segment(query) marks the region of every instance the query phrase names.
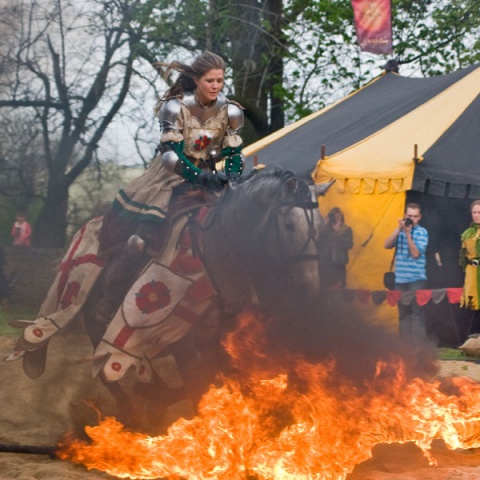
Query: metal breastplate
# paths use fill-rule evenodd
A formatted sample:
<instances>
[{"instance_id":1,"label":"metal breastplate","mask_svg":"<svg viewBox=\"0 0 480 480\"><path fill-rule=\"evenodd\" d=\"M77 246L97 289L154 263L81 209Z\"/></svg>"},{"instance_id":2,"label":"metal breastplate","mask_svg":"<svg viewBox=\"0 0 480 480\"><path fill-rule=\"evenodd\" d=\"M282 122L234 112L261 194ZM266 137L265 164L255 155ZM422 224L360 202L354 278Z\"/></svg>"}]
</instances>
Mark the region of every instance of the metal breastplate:
<instances>
[{"instance_id":1,"label":"metal breastplate","mask_svg":"<svg viewBox=\"0 0 480 480\"><path fill-rule=\"evenodd\" d=\"M182 101L188 108L191 114L191 116L196 118L201 124L205 124L211 119L217 116L218 112L227 104L226 96L221 92L219 93L215 104L210 107L206 108L202 106L196 101L195 95L192 91L184 94Z\"/></svg>"},{"instance_id":2,"label":"metal breastplate","mask_svg":"<svg viewBox=\"0 0 480 480\"><path fill-rule=\"evenodd\" d=\"M212 151L220 152L223 139L225 135L228 123L227 104L226 98L223 94L219 94L217 101L211 108L203 108L196 103L193 93L189 93L184 96L182 103L184 120L183 131L185 146L185 153L197 163L203 160L208 160Z\"/></svg>"}]
</instances>

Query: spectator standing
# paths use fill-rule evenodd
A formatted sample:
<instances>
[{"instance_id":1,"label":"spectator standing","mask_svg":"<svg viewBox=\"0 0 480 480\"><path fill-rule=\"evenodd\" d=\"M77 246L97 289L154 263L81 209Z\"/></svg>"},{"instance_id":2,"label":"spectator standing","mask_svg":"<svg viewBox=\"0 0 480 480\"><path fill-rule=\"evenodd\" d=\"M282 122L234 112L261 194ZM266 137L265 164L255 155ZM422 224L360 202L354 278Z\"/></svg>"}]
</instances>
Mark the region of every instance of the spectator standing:
<instances>
[{"instance_id":1,"label":"spectator standing","mask_svg":"<svg viewBox=\"0 0 480 480\"><path fill-rule=\"evenodd\" d=\"M470 330L477 332L480 330L478 311L480 310L480 296L479 291L480 283L479 279L480 273L480 200L475 200L470 207L472 222L468 228L463 232L461 236L460 265L463 269L465 273L463 291L460 302L460 306L474 310L474 315L472 319Z\"/></svg>"},{"instance_id":2,"label":"spectator standing","mask_svg":"<svg viewBox=\"0 0 480 480\"><path fill-rule=\"evenodd\" d=\"M31 238L32 230L30 225L27 221L23 213L19 213L16 217L16 221L14 223L12 227L11 233L13 240L13 246L24 247L30 247L31 243Z\"/></svg>"},{"instance_id":3,"label":"spectator standing","mask_svg":"<svg viewBox=\"0 0 480 480\"><path fill-rule=\"evenodd\" d=\"M328 289L339 290L346 288L346 269L349 259L349 251L353 246L353 233L351 228L345 224L344 214L340 208L334 207L328 212L324 234L324 254L322 258L321 272L322 282Z\"/></svg>"},{"instance_id":4,"label":"spectator standing","mask_svg":"<svg viewBox=\"0 0 480 480\"><path fill-rule=\"evenodd\" d=\"M415 292L426 288L427 277L426 272L426 251L428 244L428 233L426 229L418 224L422 217L420 205L413 203L406 204L405 217L398 221L398 226L385 241L384 247L388 249L396 248L394 269L395 277L395 289L404 292ZM398 301L399 319L399 332L402 337L407 338L426 339L426 333L425 314L422 306L418 306L415 294L408 306Z\"/></svg>"}]
</instances>

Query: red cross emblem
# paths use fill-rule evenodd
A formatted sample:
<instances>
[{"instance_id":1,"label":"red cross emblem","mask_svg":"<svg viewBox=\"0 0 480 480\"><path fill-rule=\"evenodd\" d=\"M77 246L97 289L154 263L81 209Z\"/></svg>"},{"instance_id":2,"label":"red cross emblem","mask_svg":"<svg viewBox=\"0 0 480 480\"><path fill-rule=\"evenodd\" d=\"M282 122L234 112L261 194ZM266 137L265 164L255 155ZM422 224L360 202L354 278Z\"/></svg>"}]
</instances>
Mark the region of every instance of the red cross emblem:
<instances>
[{"instance_id":1,"label":"red cross emblem","mask_svg":"<svg viewBox=\"0 0 480 480\"><path fill-rule=\"evenodd\" d=\"M62 293L63 293L67 284L70 273L74 267L88 263L93 263L99 267L103 267L105 263L105 259L101 258L97 255L93 254L88 254L74 258L76 252L83 239L86 228L86 223L81 229L78 238L70 250L66 259L59 265L60 276L57 288L57 297L60 301Z\"/></svg>"}]
</instances>

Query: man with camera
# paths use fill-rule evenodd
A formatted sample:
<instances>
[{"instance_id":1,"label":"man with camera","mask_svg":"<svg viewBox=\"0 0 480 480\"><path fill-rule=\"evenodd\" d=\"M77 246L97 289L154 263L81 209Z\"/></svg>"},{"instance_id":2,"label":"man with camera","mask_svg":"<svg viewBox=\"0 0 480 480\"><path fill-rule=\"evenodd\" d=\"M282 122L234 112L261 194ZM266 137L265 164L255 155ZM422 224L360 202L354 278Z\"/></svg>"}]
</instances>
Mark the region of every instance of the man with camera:
<instances>
[{"instance_id":1,"label":"man with camera","mask_svg":"<svg viewBox=\"0 0 480 480\"><path fill-rule=\"evenodd\" d=\"M428 231L418 224L421 219L421 207L413 202L406 205L405 218L398 220L398 226L385 241L384 247L388 249L396 248L395 255L395 289L403 292L421 290L426 288L426 251L428 243ZM399 318L399 332L402 337L422 339L426 338L425 315L422 307L417 305L415 293L409 305L405 305L400 301L398 302Z\"/></svg>"}]
</instances>

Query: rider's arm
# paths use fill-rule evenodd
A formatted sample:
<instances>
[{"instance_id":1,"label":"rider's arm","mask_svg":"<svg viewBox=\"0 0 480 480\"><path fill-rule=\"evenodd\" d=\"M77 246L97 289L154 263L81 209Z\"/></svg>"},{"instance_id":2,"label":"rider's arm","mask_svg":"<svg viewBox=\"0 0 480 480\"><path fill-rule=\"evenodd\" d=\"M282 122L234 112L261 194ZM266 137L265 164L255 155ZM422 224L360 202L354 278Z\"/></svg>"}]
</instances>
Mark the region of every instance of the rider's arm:
<instances>
[{"instance_id":1,"label":"rider's arm","mask_svg":"<svg viewBox=\"0 0 480 480\"><path fill-rule=\"evenodd\" d=\"M242 153L243 143L240 132L244 125L244 118L243 107L236 103L230 101L227 107L228 119L228 124L226 133L222 143L222 149L221 154L223 158L223 171L228 177L233 178L240 176L244 168L244 157Z\"/></svg>"},{"instance_id":2,"label":"rider's arm","mask_svg":"<svg viewBox=\"0 0 480 480\"><path fill-rule=\"evenodd\" d=\"M194 184L197 183L202 170L194 165L187 157L184 152L184 138L182 133L183 127L183 119L181 113L181 104L179 99L175 98L171 98L163 102L159 109L158 116L161 133L162 158L166 168L180 175L189 182Z\"/></svg>"}]
</instances>

